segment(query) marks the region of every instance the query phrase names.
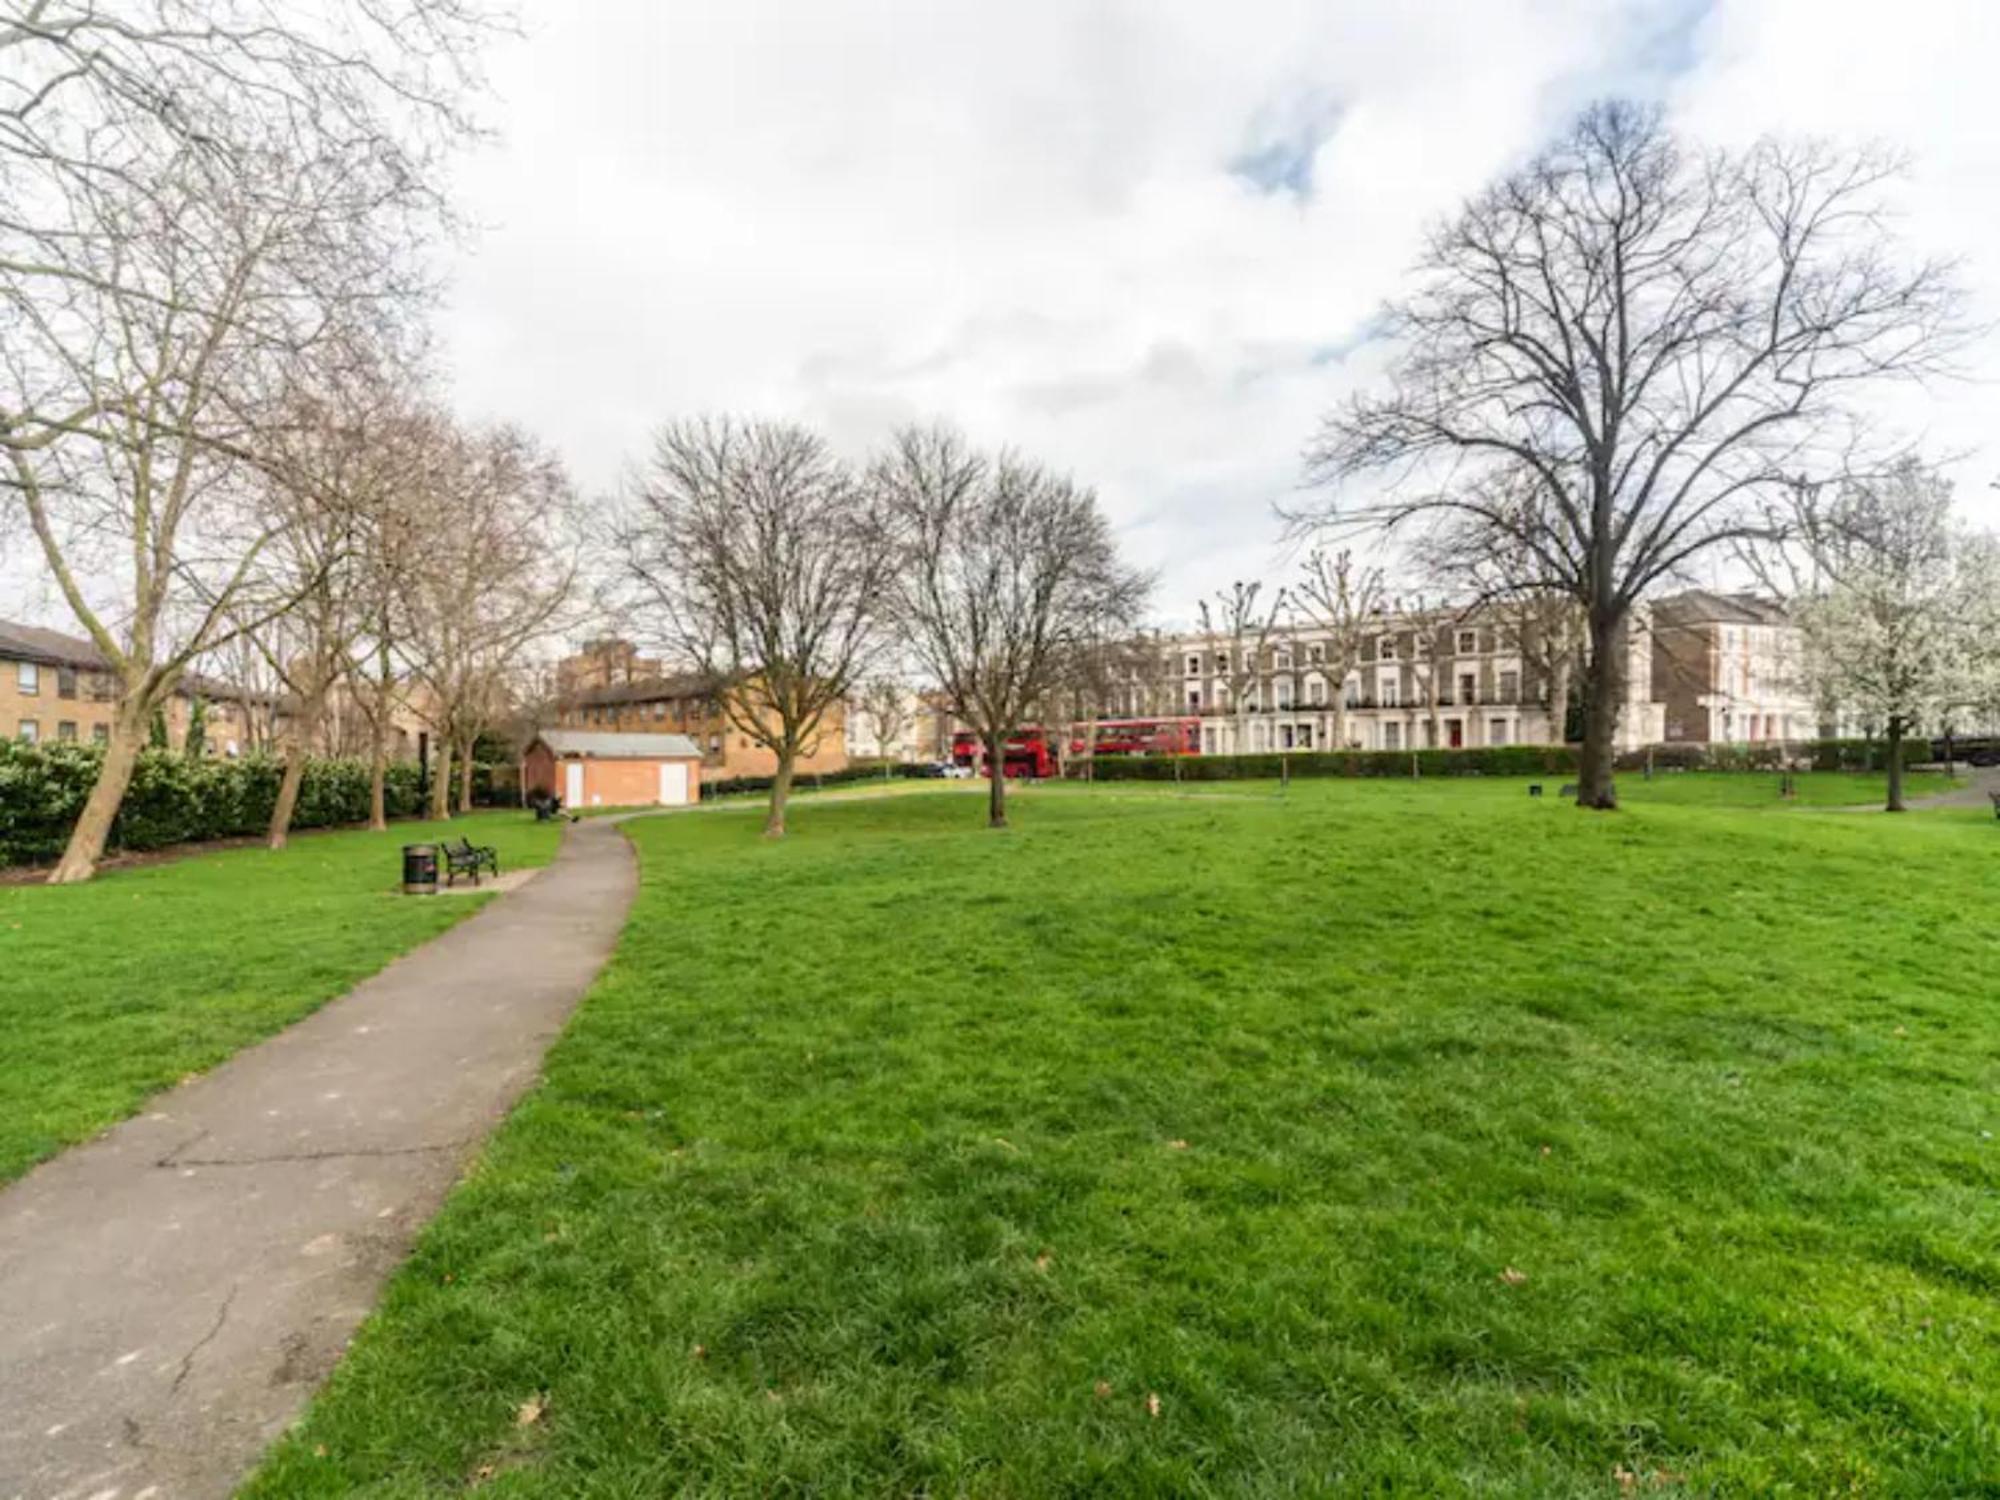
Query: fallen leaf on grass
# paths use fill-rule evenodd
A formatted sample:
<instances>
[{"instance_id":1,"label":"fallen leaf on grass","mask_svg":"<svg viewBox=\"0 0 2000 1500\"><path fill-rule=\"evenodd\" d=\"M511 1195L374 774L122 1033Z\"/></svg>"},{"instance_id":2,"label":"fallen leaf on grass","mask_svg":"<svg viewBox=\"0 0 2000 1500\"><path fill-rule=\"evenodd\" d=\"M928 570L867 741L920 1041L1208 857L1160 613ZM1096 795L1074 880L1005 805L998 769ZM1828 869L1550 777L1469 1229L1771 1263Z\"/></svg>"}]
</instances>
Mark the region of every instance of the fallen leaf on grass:
<instances>
[{"instance_id":1,"label":"fallen leaf on grass","mask_svg":"<svg viewBox=\"0 0 2000 1500\"><path fill-rule=\"evenodd\" d=\"M1149 1393L1146 1399L1146 1409L1150 1417L1156 1418L1160 1415L1161 1407L1161 1401L1157 1393Z\"/></svg>"},{"instance_id":2,"label":"fallen leaf on grass","mask_svg":"<svg viewBox=\"0 0 2000 1500\"><path fill-rule=\"evenodd\" d=\"M538 1423L544 1415L547 1407L547 1393L541 1393L523 1402L518 1409L516 1415L517 1426L527 1427Z\"/></svg>"},{"instance_id":3,"label":"fallen leaf on grass","mask_svg":"<svg viewBox=\"0 0 2000 1500\"><path fill-rule=\"evenodd\" d=\"M708 1352L704 1344L697 1343L693 1347L691 1353L693 1358L697 1360L705 1359Z\"/></svg>"},{"instance_id":4,"label":"fallen leaf on grass","mask_svg":"<svg viewBox=\"0 0 2000 1500\"><path fill-rule=\"evenodd\" d=\"M1510 1286L1518 1286L1524 1284L1528 1279L1525 1273L1510 1265L1504 1268L1498 1275L1498 1279Z\"/></svg>"},{"instance_id":5,"label":"fallen leaf on grass","mask_svg":"<svg viewBox=\"0 0 2000 1500\"><path fill-rule=\"evenodd\" d=\"M1018 1152L1020 1148L1016 1146L1010 1141L1003 1137L993 1138L995 1144L1009 1151Z\"/></svg>"},{"instance_id":6,"label":"fallen leaf on grass","mask_svg":"<svg viewBox=\"0 0 2000 1500\"><path fill-rule=\"evenodd\" d=\"M1036 1269L1041 1272L1047 1272L1052 1264L1053 1256L1051 1252L1045 1251L1037 1256L1034 1263Z\"/></svg>"},{"instance_id":7,"label":"fallen leaf on grass","mask_svg":"<svg viewBox=\"0 0 2000 1500\"><path fill-rule=\"evenodd\" d=\"M1094 1387L1094 1394L1097 1399L1102 1400L1109 1398L1113 1393L1113 1387L1108 1381L1098 1380Z\"/></svg>"},{"instance_id":8,"label":"fallen leaf on grass","mask_svg":"<svg viewBox=\"0 0 2000 1500\"><path fill-rule=\"evenodd\" d=\"M1184 1139L1174 1139L1167 1143L1171 1149L1178 1150L1185 1150L1189 1149L1189 1142Z\"/></svg>"}]
</instances>

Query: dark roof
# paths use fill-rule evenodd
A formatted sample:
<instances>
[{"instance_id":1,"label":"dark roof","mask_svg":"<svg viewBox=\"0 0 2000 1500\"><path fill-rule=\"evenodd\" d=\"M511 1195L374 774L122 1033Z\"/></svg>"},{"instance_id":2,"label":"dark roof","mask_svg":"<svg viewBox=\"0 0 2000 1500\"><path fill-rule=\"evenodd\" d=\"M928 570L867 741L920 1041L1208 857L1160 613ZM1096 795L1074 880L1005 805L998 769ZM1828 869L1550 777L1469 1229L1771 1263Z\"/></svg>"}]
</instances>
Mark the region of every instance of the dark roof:
<instances>
[{"instance_id":1,"label":"dark roof","mask_svg":"<svg viewBox=\"0 0 2000 1500\"><path fill-rule=\"evenodd\" d=\"M1663 618L1673 623L1690 624L1713 622L1770 625L1789 624L1789 616L1777 602L1747 593L1724 594L1700 588L1654 600L1653 608L1656 618Z\"/></svg>"},{"instance_id":2,"label":"dark roof","mask_svg":"<svg viewBox=\"0 0 2000 1500\"><path fill-rule=\"evenodd\" d=\"M659 700L675 700L712 697L717 685L716 679L700 674L680 674L666 677L655 677L586 690L576 695L575 704L581 707L618 705Z\"/></svg>"},{"instance_id":3,"label":"dark roof","mask_svg":"<svg viewBox=\"0 0 2000 1500\"><path fill-rule=\"evenodd\" d=\"M0 620L0 660L33 662L41 665L68 666L86 670L108 671L112 669L94 643L83 638L17 622ZM184 673L175 691L184 696L197 696L207 700L285 706L286 695L240 690L220 680L197 673Z\"/></svg>"},{"instance_id":4,"label":"dark roof","mask_svg":"<svg viewBox=\"0 0 2000 1500\"><path fill-rule=\"evenodd\" d=\"M587 756L617 759L699 759L702 753L693 740L679 733L607 732L552 728L538 731L536 738L558 756Z\"/></svg>"},{"instance_id":5,"label":"dark roof","mask_svg":"<svg viewBox=\"0 0 2000 1500\"><path fill-rule=\"evenodd\" d=\"M44 628L0 619L0 659L34 662L40 664L72 666L91 669L104 669L107 664L99 649L88 640Z\"/></svg>"}]
</instances>

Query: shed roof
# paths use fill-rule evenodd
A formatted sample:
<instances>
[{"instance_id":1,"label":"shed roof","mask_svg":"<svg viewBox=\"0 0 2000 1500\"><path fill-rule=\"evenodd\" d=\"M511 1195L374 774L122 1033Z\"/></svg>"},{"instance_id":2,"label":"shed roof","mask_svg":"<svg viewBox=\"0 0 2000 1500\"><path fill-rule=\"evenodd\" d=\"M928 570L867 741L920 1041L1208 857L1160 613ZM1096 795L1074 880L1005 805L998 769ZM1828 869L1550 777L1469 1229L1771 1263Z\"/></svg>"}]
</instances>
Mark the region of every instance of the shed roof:
<instances>
[{"instance_id":1,"label":"shed roof","mask_svg":"<svg viewBox=\"0 0 2000 1500\"><path fill-rule=\"evenodd\" d=\"M682 734L596 731L552 728L539 731L536 738L558 756L582 756L617 759L700 759L701 751L693 740Z\"/></svg>"}]
</instances>

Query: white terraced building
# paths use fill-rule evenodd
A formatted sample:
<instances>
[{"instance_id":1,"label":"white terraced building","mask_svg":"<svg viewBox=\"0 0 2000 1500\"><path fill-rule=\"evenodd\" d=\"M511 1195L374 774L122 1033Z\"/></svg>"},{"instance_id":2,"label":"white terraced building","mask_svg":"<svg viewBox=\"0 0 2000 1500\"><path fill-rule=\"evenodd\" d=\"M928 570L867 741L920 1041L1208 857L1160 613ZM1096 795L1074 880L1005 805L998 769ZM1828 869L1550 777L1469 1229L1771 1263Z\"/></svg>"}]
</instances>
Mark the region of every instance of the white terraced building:
<instances>
[{"instance_id":1,"label":"white terraced building","mask_svg":"<svg viewBox=\"0 0 2000 1500\"><path fill-rule=\"evenodd\" d=\"M1303 625L1277 628L1263 642L1198 632L1167 637L1159 674L1150 685L1134 681L1108 710L1123 715L1198 716L1203 753L1255 753L1281 750L1459 748L1562 742L1566 689L1531 613L1497 608L1462 613L1450 609L1380 614L1356 637L1352 654L1343 654L1333 633ZM1619 750L1666 742L1719 743L1810 738L1821 730L1801 680L1798 630L1775 604L1745 595L1691 589L1635 609L1627 638L1624 706L1618 736Z\"/></svg>"}]
</instances>

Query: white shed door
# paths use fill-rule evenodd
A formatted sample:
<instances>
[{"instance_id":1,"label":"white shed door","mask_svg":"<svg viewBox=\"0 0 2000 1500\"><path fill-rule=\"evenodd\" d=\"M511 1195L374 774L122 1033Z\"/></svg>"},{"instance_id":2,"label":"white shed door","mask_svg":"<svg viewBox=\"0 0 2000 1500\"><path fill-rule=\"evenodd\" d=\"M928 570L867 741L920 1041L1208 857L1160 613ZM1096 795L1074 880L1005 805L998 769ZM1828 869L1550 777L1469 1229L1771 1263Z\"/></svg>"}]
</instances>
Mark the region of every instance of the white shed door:
<instances>
[{"instance_id":1,"label":"white shed door","mask_svg":"<svg viewBox=\"0 0 2000 1500\"><path fill-rule=\"evenodd\" d=\"M574 809L582 804L584 783L584 767L580 761L570 761L565 765L566 781L565 804Z\"/></svg>"},{"instance_id":2,"label":"white shed door","mask_svg":"<svg viewBox=\"0 0 2000 1500\"><path fill-rule=\"evenodd\" d=\"M684 762L662 762L659 767L659 802L663 805L682 805L688 802L688 769Z\"/></svg>"}]
</instances>

